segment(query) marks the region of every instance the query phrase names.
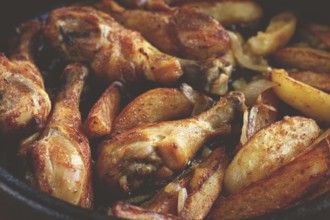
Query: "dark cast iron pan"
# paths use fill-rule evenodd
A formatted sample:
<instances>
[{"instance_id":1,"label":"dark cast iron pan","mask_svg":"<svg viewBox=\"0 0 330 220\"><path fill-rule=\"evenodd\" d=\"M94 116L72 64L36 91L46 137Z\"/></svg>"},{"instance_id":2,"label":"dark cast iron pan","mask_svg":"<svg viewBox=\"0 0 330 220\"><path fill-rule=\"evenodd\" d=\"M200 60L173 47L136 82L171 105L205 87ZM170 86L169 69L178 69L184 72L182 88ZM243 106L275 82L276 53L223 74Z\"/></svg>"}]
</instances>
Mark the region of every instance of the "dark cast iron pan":
<instances>
[{"instance_id":1,"label":"dark cast iron pan","mask_svg":"<svg viewBox=\"0 0 330 220\"><path fill-rule=\"evenodd\" d=\"M86 219L95 220L116 219L116 218L108 216L96 211L92 211L83 209L58 200L39 191L33 188L17 177L13 171L13 161L11 149L8 150L5 145L10 145L13 143L7 143L7 137L0 133L0 171L0 200L13 210L19 218L28 219L77 219L82 220ZM6 51L8 39L14 32L15 28L21 23L29 19L40 15L60 6L72 3L74 0L2 0L0 3L0 52ZM317 0L260 0L259 3L274 11L281 10L284 8L292 9L298 11L302 17L308 17L319 22L330 24L330 15L327 1ZM329 219L330 215L330 192L306 204L276 213L269 214L257 219Z\"/></svg>"}]
</instances>

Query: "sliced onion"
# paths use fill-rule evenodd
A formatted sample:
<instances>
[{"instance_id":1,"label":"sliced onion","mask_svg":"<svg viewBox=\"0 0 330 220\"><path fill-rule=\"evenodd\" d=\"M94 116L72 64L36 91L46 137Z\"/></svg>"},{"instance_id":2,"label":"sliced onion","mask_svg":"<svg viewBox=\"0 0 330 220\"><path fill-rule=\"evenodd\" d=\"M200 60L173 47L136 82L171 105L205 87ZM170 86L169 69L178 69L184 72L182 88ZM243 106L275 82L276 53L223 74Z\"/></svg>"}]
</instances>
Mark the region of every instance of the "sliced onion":
<instances>
[{"instance_id":1,"label":"sliced onion","mask_svg":"<svg viewBox=\"0 0 330 220\"><path fill-rule=\"evenodd\" d=\"M268 72L272 71L266 60L261 57L253 57L243 52L243 49L242 44L238 37L237 37L235 33L228 31L229 36L231 40L231 44L234 55L239 65L245 68L259 72Z\"/></svg>"},{"instance_id":2,"label":"sliced onion","mask_svg":"<svg viewBox=\"0 0 330 220\"><path fill-rule=\"evenodd\" d=\"M246 99L246 103L249 107L250 106L254 105L257 98L261 93L271 88L276 85L274 82L263 79L258 79L260 80L253 81L246 86L242 92L244 93Z\"/></svg>"},{"instance_id":3,"label":"sliced onion","mask_svg":"<svg viewBox=\"0 0 330 220\"><path fill-rule=\"evenodd\" d=\"M188 194L186 188L182 188L179 192L178 197L178 204L177 202L178 206L177 204L178 214L180 215L184 207L186 200L188 196Z\"/></svg>"}]
</instances>

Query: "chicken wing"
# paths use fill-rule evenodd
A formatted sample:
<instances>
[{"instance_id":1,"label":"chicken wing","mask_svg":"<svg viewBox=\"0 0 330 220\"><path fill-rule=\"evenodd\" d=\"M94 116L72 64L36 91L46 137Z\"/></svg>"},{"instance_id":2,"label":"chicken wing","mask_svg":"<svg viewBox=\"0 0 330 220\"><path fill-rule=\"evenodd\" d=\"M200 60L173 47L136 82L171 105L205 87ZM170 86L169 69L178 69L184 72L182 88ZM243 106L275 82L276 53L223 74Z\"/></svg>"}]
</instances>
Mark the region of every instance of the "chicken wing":
<instances>
[{"instance_id":1,"label":"chicken wing","mask_svg":"<svg viewBox=\"0 0 330 220\"><path fill-rule=\"evenodd\" d=\"M45 30L45 35L49 41L64 57L68 61L80 61L89 62L94 72L100 77L106 78L110 81L118 80L122 82L129 81L131 82L141 78L166 84L172 84L176 83L182 74L182 70L179 61L174 57L164 54L150 44L138 33L124 28L116 22L113 18L106 14L89 7L65 7L55 10L50 13Z\"/></svg>"},{"instance_id":2,"label":"chicken wing","mask_svg":"<svg viewBox=\"0 0 330 220\"><path fill-rule=\"evenodd\" d=\"M82 65L78 64L72 64L65 69L64 74L66 82L64 87L60 92L58 96L52 113L50 119L38 140L32 144L31 153L36 185L40 190L53 196L60 199L79 206L91 209L93 200L91 181L91 157L89 145L87 138L82 131L82 124L79 109L79 101L84 82L88 73L88 69Z\"/></svg>"},{"instance_id":3,"label":"chicken wing","mask_svg":"<svg viewBox=\"0 0 330 220\"><path fill-rule=\"evenodd\" d=\"M127 10L118 5L112 0L105 0L98 4L98 8L110 14L125 27L138 31L150 42L162 51L172 55L178 56L183 58L196 59L206 59L210 57L216 57L224 54L230 49L230 40L226 31L219 22L200 11L192 7L178 8L172 8L171 10L154 12L155 11L133 10Z\"/></svg>"},{"instance_id":4,"label":"chicken wing","mask_svg":"<svg viewBox=\"0 0 330 220\"><path fill-rule=\"evenodd\" d=\"M22 25L19 29L20 38L18 47L15 51L10 60L3 55L0 55L0 131L5 132L12 132L21 130L30 131L40 130L45 124L51 108L51 103L48 95L45 91L42 77L37 67L33 63L33 57L32 53L34 37L39 31L41 26L39 22L31 21Z\"/></svg>"},{"instance_id":5,"label":"chicken wing","mask_svg":"<svg viewBox=\"0 0 330 220\"><path fill-rule=\"evenodd\" d=\"M167 122L162 122L136 128L121 134L110 140L106 140L100 144L100 152L96 167L100 181L112 191L116 191L118 188L127 193L142 187L146 187L149 183L156 185L162 181L166 180L184 168L208 139L217 135L223 135L231 132L231 125L238 112L240 112L245 108L244 103L244 96L240 93L233 92L223 98L211 109L193 118Z\"/></svg>"}]
</instances>

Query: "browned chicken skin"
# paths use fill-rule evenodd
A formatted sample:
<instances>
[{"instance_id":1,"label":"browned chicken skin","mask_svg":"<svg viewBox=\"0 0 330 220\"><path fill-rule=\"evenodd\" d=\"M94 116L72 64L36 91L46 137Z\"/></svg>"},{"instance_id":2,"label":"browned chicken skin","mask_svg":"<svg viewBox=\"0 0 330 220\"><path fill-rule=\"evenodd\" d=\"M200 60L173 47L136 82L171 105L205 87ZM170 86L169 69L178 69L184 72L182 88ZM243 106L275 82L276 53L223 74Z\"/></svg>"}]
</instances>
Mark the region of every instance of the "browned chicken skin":
<instances>
[{"instance_id":1,"label":"browned chicken skin","mask_svg":"<svg viewBox=\"0 0 330 220\"><path fill-rule=\"evenodd\" d=\"M4 55L0 55L0 131L7 132L11 132L21 130L39 130L44 126L51 108L51 103L47 93L45 91L42 77L37 67L33 63L32 49L34 36L40 31L40 23L35 21L31 21L22 25L19 29L19 45L9 61Z\"/></svg>"},{"instance_id":2,"label":"browned chicken skin","mask_svg":"<svg viewBox=\"0 0 330 220\"><path fill-rule=\"evenodd\" d=\"M105 0L96 6L101 10L105 11L110 14L125 27L138 31L150 42L162 51L173 55L191 59L207 59L207 58L220 56L226 53L230 47L230 40L225 29L221 25L219 22L200 11L193 8L172 8L171 10L158 12L139 10L127 10L118 5L112 0Z\"/></svg>"},{"instance_id":3,"label":"browned chicken skin","mask_svg":"<svg viewBox=\"0 0 330 220\"><path fill-rule=\"evenodd\" d=\"M237 115L236 113L242 111L244 107L244 96L240 93L231 93L219 101L213 108L193 118L174 121L157 123L130 130L117 136L111 140L104 141L100 146L100 154L96 166L99 178L106 185L114 192L118 187L125 192L130 192L142 187L149 181L154 185L173 176L173 174L182 170L195 155L196 153L210 137L217 135L230 134L232 121Z\"/></svg>"},{"instance_id":4,"label":"browned chicken skin","mask_svg":"<svg viewBox=\"0 0 330 220\"><path fill-rule=\"evenodd\" d=\"M106 78L110 81L118 80L123 82L128 81L134 81L139 78L145 78L148 80L159 82L165 84L175 84L182 74L181 67L179 61L175 58L160 52L160 51L151 45L138 33L124 28L120 25L110 16L100 11L87 7L65 7L55 10L50 13L45 30L45 34L51 43L64 57L67 61L85 61L90 63L94 72L99 76Z\"/></svg>"},{"instance_id":5,"label":"browned chicken skin","mask_svg":"<svg viewBox=\"0 0 330 220\"><path fill-rule=\"evenodd\" d=\"M91 181L91 157L89 145L87 138L82 132L82 124L79 109L79 102L84 83L88 73L88 69L80 64L72 64L65 69L64 74L66 82L64 87L60 92L58 96L52 113L50 119L41 135L37 141L33 143L31 151L36 185L40 190L60 199L79 206L91 209L93 200Z\"/></svg>"}]
</instances>

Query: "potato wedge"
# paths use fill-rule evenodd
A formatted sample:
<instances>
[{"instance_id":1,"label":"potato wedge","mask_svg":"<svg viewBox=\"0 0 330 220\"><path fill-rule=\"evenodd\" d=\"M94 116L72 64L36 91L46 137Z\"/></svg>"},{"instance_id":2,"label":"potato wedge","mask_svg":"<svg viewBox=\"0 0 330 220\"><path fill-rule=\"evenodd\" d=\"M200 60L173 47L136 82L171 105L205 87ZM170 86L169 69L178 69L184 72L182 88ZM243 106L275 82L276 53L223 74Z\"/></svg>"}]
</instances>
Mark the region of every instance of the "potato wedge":
<instances>
[{"instance_id":1,"label":"potato wedge","mask_svg":"<svg viewBox=\"0 0 330 220\"><path fill-rule=\"evenodd\" d=\"M113 136L117 135L140 125L163 121L178 119L183 118L189 116L193 109L193 104L179 89L171 88L157 88L146 92L139 96L126 106L118 116L114 124L113 130L111 134Z\"/></svg>"},{"instance_id":2,"label":"potato wedge","mask_svg":"<svg viewBox=\"0 0 330 220\"><path fill-rule=\"evenodd\" d=\"M105 91L94 105L90 111L86 120L84 124L84 128L86 133L89 138L104 136L111 132L112 125L114 120L117 116L119 112L121 95L120 89L121 85L118 81L110 85Z\"/></svg>"},{"instance_id":3,"label":"potato wedge","mask_svg":"<svg viewBox=\"0 0 330 220\"><path fill-rule=\"evenodd\" d=\"M143 208L121 202L117 202L112 208L111 213L114 216L119 218L137 220L145 219L152 220L178 220L182 218L169 214L160 213L144 209Z\"/></svg>"},{"instance_id":4,"label":"potato wedge","mask_svg":"<svg viewBox=\"0 0 330 220\"><path fill-rule=\"evenodd\" d=\"M210 215L211 219L220 219L224 220L235 219L241 219L250 218L287 207L292 204L303 195L315 187L326 175L330 167L330 152L328 144L324 145L322 142L310 150L302 154L297 158L274 172L269 176L252 184L235 194L233 194L223 199L218 200L212 208Z\"/></svg>"},{"instance_id":5,"label":"potato wedge","mask_svg":"<svg viewBox=\"0 0 330 220\"><path fill-rule=\"evenodd\" d=\"M296 28L297 18L293 13L289 12L284 12L277 15L271 19L270 23L265 32L258 32L257 36L251 37L247 42L248 46L253 53L258 55L265 56L273 53L280 48L286 45L292 37L294 33Z\"/></svg>"},{"instance_id":6,"label":"potato wedge","mask_svg":"<svg viewBox=\"0 0 330 220\"><path fill-rule=\"evenodd\" d=\"M242 1L228 1L208 2L210 1L205 2L189 3L185 4L184 7L193 7L197 8L212 17L219 21L222 25L226 26L238 24L249 24L257 22L262 18L263 12L262 8L256 2L252 1L240 0Z\"/></svg>"},{"instance_id":7,"label":"potato wedge","mask_svg":"<svg viewBox=\"0 0 330 220\"><path fill-rule=\"evenodd\" d=\"M318 73L310 71L289 71L289 76L296 80L321 90L328 92L330 92L330 74L328 73Z\"/></svg>"},{"instance_id":8,"label":"potato wedge","mask_svg":"<svg viewBox=\"0 0 330 220\"><path fill-rule=\"evenodd\" d=\"M314 120L296 116L297 117L285 117L284 119L273 124L268 127L261 130L251 137L247 143L241 148L227 168L224 179L224 185L227 192L231 193L235 193L254 182L264 178L274 171L278 169L292 160L307 149L314 140L318 137L320 130L318 126Z\"/></svg>"},{"instance_id":9,"label":"potato wedge","mask_svg":"<svg viewBox=\"0 0 330 220\"><path fill-rule=\"evenodd\" d=\"M281 49L274 53L273 57L275 61L282 65L303 70L307 70L315 72L326 73L330 73L330 53L320 50L310 48L306 47L286 47L288 48Z\"/></svg>"},{"instance_id":10,"label":"potato wedge","mask_svg":"<svg viewBox=\"0 0 330 220\"><path fill-rule=\"evenodd\" d=\"M228 163L228 159L223 148L216 148L211 154L192 170L183 176L179 180L175 180L170 183L153 198L144 204L143 207L153 211L178 215L184 219L203 219L207 214L222 189L223 176Z\"/></svg>"},{"instance_id":11,"label":"potato wedge","mask_svg":"<svg viewBox=\"0 0 330 220\"><path fill-rule=\"evenodd\" d=\"M303 26L301 33L302 39L306 41L313 47L320 49L326 50L330 49L330 26L313 23L308 23Z\"/></svg>"},{"instance_id":12,"label":"potato wedge","mask_svg":"<svg viewBox=\"0 0 330 220\"><path fill-rule=\"evenodd\" d=\"M277 69L272 70L272 81L278 84L277 86L273 87L274 91L280 99L289 105L298 110L318 121L323 122L330 123L330 116L329 112L330 108L330 95L312 87L300 82L295 80L287 75L289 74L285 70Z\"/></svg>"},{"instance_id":13,"label":"potato wedge","mask_svg":"<svg viewBox=\"0 0 330 220\"><path fill-rule=\"evenodd\" d=\"M306 194L300 199L298 201L291 205L289 207L294 206L302 204L312 200L320 196L329 191L330 191L330 168L327 173L323 179L310 191ZM323 132L313 144L313 145L324 146L328 146L330 149L330 129L328 129L324 132Z\"/></svg>"},{"instance_id":14,"label":"potato wedge","mask_svg":"<svg viewBox=\"0 0 330 220\"><path fill-rule=\"evenodd\" d=\"M188 188L187 187L188 194L183 204L182 210L179 210L179 216L185 219L203 219L205 218L222 189L224 173L228 163L228 158L227 158L223 149L218 148L212 152L210 156L198 167L194 168L192 179L190 180Z\"/></svg>"}]
</instances>

